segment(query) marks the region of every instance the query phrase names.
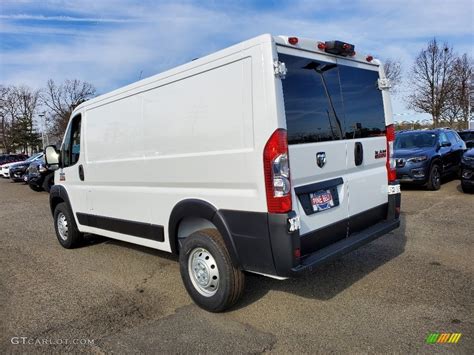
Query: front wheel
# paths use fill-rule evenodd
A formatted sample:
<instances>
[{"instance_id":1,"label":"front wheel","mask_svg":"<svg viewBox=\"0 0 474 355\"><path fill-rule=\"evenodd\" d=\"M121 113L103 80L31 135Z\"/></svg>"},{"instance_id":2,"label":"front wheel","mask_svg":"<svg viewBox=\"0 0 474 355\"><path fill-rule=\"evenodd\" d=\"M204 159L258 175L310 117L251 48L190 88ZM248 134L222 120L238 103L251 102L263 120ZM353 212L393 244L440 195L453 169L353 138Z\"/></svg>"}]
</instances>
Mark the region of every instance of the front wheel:
<instances>
[{"instance_id":1,"label":"front wheel","mask_svg":"<svg viewBox=\"0 0 474 355\"><path fill-rule=\"evenodd\" d=\"M468 186L465 184L461 183L461 187L464 193L474 193L474 188L472 186Z\"/></svg>"},{"instance_id":2,"label":"front wheel","mask_svg":"<svg viewBox=\"0 0 474 355\"><path fill-rule=\"evenodd\" d=\"M39 192L43 191L43 188L40 186L38 186L33 184L29 184L29 187L34 191Z\"/></svg>"},{"instance_id":3,"label":"front wheel","mask_svg":"<svg viewBox=\"0 0 474 355\"><path fill-rule=\"evenodd\" d=\"M54 214L54 221L55 229L58 241L64 248L69 249L73 248L77 246L81 243L83 239L83 235L78 229L75 221L73 217L71 212L66 203L63 202L58 204L55 209Z\"/></svg>"},{"instance_id":4,"label":"front wheel","mask_svg":"<svg viewBox=\"0 0 474 355\"><path fill-rule=\"evenodd\" d=\"M428 179L427 188L430 190L439 190L441 186L441 173L439 165L435 164L433 164L430 170L430 173Z\"/></svg>"},{"instance_id":5,"label":"front wheel","mask_svg":"<svg viewBox=\"0 0 474 355\"><path fill-rule=\"evenodd\" d=\"M243 294L244 286L244 276L243 272L234 266L224 242L218 231L214 229L206 229L194 233L185 239L181 249L179 259L181 276L188 293L196 304L203 309L213 312L221 312L235 304Z\"/></svg>"}]
</instances>

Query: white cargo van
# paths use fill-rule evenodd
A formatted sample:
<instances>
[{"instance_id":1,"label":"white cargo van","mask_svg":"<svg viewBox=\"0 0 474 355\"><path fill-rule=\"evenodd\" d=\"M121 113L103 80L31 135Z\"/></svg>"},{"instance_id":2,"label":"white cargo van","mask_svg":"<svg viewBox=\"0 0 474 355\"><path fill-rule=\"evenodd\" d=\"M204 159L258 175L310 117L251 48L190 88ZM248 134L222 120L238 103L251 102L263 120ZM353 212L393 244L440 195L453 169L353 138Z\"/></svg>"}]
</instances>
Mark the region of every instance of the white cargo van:
<instances>
[{"instance_id":1,"label":"white cargo van","mask_svg":"<svg viewBox=\"0 0 474 355\"><path fill-rule=\"evenodd\" d=\"M59 166L49 198L58 240L66 248L72 248L80 242L84 233L92 233L178 254L183 282L192 299L201 307L216 312L226 309L238 300L244 290L244 271L282 279L314 270L317 266L363 245L399 226L400 193L391 156L394 136L388 83L378 60L354 52L354 46L340 41L319 42L315 40L292 37L262 35L157 75L95 98L80 105L73 113L60 152L51 146L46 149L47 164Z\"/></svg>"}]
</instances>

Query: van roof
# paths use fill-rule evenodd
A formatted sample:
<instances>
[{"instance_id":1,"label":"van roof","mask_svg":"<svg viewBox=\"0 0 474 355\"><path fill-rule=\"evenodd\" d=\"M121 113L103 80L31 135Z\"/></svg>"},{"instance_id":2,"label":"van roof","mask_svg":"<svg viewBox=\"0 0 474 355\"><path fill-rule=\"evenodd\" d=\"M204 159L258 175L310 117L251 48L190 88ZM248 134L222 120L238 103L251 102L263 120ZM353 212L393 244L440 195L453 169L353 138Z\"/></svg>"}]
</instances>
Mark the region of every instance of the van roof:
<instances>
[{"instance_id":1,"label":"van roof","mask_svg":"<svg viewBox=\"0 0 474 355\"><path fill-rule=\"evenodd\" d=\"M165 79L168 77L179 74L222 58L236 52L264 43L274 41L277 45L294 48L316 53L320 53L328 56L339 57L333 54L327 53L322 50L318 49L318 45L321 41L306 38L298 37L298 43L295 45L290 44L289 40L290 36L282 36L284 35L273 36L269 34L263 34L256 37L243 41L231 46L205 56L199 58L165 71L132 83L86 101L82 103L73 111L72 116L88 106L96 104L100 102L128 92L151 84L157 81ZM363 62L364 64L375 65L380 65L379 61L375 59L368 63L365 56L357 53L353 56L344 58L355 61Z\"/></svg>"}]
</instances>

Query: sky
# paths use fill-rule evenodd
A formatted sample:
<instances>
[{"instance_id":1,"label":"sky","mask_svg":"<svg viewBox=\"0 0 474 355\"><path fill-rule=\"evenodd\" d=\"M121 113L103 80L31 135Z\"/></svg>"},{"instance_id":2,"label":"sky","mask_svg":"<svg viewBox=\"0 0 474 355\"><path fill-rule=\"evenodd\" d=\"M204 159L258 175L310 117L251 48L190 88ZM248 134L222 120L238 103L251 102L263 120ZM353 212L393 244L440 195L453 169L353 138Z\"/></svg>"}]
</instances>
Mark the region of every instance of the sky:
<instances>
[{"instance_id":1,"label":"sky","mask_svg":"<svg viewBox=\"0 0 474 355\"><path fill-rule=\"evenodd\" d=\"M457 53L466 53L474 58L474 0L358 0L312 1L304 0L282 1L273 0L263 1L221 1L83 0L0 0L0 85L26 85L36 88L44 87L49 77L59 82L67 78L84 80L93 84L101 94L152 75L260 34L266 33L305 37L323 41L337 39L354 44L357 52L370 54L382 60L389 58L401 61L404 77L408 77L415 57L431 38L435 37L441 42L448 42ZM419 120L430 116L417 114L407 108L408 85L404 84L393 98L393 109L396 120Z\"/></svg>"}]
</instances>

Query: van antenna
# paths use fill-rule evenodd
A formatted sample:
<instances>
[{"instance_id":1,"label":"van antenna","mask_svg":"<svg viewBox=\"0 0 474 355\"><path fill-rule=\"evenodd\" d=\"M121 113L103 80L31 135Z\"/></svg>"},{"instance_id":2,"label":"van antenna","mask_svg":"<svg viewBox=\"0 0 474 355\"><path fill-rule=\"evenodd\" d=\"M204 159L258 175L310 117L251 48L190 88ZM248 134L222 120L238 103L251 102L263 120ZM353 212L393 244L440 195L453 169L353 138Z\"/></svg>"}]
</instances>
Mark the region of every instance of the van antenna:
<instances>
[{"instance_id":1,"label":"van antenna","mask_svg":"<svg viewBox=\"0 0 474 355\"><path fill-rule=\"evenodd\" d=\"M141 80L142 76L143 70L141 70L139 76L138 80Z\"/></svg>"}]
</instances>

